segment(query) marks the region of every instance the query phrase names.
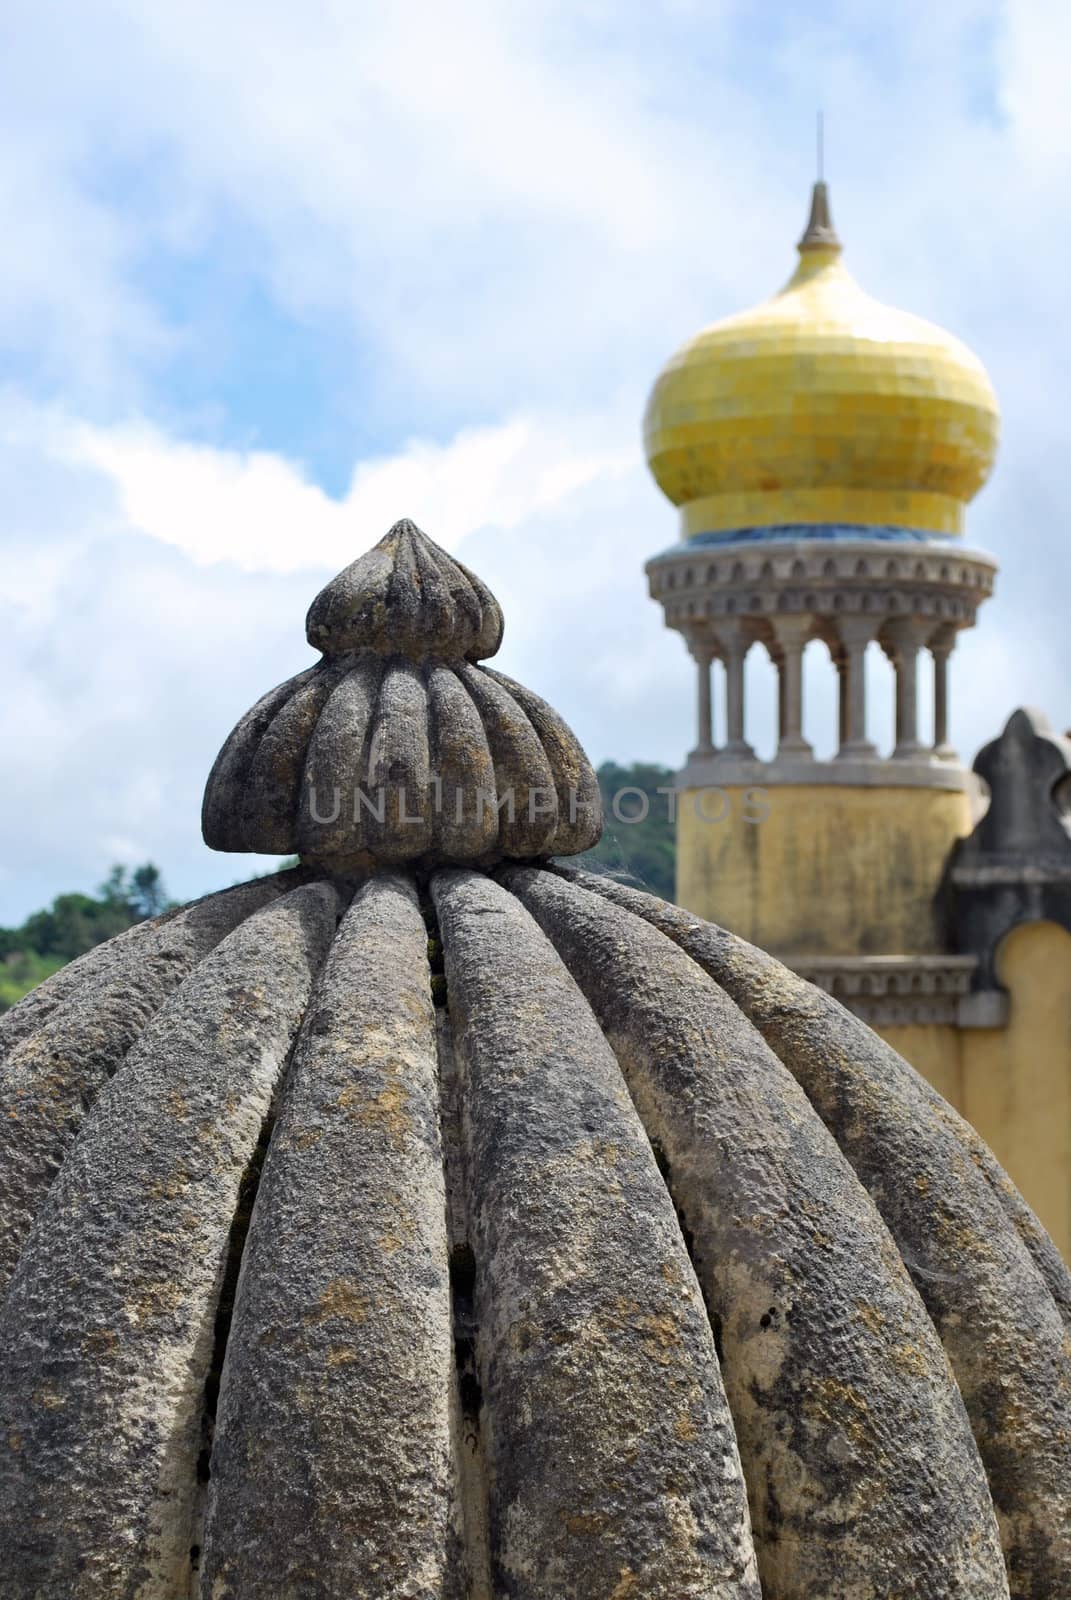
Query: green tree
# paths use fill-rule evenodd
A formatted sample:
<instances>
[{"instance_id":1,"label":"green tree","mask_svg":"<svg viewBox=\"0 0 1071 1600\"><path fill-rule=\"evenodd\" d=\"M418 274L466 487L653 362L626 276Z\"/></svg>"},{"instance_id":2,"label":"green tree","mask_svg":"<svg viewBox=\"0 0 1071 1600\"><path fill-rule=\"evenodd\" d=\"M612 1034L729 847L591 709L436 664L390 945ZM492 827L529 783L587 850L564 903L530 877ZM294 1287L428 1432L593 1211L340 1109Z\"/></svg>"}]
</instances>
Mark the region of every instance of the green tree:
<instances>
[{"instance_id":1,"label":"green tree","mask_svg":"<svg viewBox=\"0 0 1071 1600\"><path fill-rule=\"evenodd\" d=\"M136 923L167 909L168 901L159 869L149 861L131 871L115 865L94 896L76 892L57 895L50 907L31 914L19 928L0 929L0 1011L7 1009L31 988L72 959Z\"/></svg>"},{"instance_id":2,"label":"green tree","mask_svg":"<svg viewBox=\"0 0 1071 1600\"><path fill-rule=\"evenodd\" d=\"M626 766L607 761L599 767L597 775L604 808L604 832L597 846L574 859L578 865L610 872L635 886L671 901L675 893L676 840L671 796L665 792L673 785L673 769L642 761Z\"/></svg>"},{"instance_id":3,"label":"green tree","mask_svg":"<svg viewBox=\"0 0 1071 1600\"><path fill-rule=\"evenodd\" d=\"M154 863L147 862L135 869L131 877L129 900L140 918L149 918L159 915L167 908L168 902L161 873Z\"/></svg>"},{"instance_id":4,"label":"green tree","mask_svg":"<svg viewBox=\"0 0 1071 1600\"><path fill-rule=\"evenodd\" d=\"M57 956L41 956L31 951L24 950L8 954L0 963L0 1013L9 1009L31 989L65 965L64 958Z\"/></svg>"}]
</instances>

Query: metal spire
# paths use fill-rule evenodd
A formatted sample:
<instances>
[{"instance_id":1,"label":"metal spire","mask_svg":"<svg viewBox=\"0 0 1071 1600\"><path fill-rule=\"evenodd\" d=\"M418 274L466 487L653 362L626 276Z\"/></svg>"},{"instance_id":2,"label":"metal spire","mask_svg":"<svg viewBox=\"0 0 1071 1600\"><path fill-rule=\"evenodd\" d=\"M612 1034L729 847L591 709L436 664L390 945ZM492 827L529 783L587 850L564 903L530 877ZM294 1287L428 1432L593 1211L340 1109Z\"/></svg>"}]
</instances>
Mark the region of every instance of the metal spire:
<instances>
[{"instance_id":1,"label":"metal spire","mask_svg":"<svg viewBox=\"0 0 1071 1600\"><path fill-rule=\"evenodd\" d=\"M820 249L839 250L841 246L831 219L828 188L824 180L824 114L821 110L817 114L817 180L813 187L810 213L807 225L798 247L801 252Z\"/></svg>"},{"instance_id":2,"label":"metal spire","mask_svg":"<svg viewBox=\"0 0 1071 1600\"><path fill-rule=\"evenodd\" d=\"M816 113L817 119L817 171L816 175L817 181L821 183L824 177L824 113L820 110Z\"/></svg>"}]
</instances>

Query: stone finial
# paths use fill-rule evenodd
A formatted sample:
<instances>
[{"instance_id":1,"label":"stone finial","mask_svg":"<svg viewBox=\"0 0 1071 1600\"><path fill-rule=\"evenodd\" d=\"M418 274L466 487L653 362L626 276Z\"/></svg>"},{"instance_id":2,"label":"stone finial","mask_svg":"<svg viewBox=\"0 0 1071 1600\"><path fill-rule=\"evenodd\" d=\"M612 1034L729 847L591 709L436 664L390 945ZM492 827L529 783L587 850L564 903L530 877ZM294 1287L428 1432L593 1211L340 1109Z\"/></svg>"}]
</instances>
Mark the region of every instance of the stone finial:
<instances>
[{"instance_id":1,"label":"stone finial","mask_svg":"<svg viewBox=\"0 0 1071 1600\"><path fill-rule=\"evenodd\" d=\"M503 858L528 859L579 853L598 841L603 826L597 778L575 736L549 705L518 683L476 663L497 651L504 630L501 609L485 585L408 521L401 521L376 546L331 582L314 601L307 618L307 639L324 654L322 661L270 692L242 718L221 749L206 785L202 817L203 838L212 849L300 855L340 873L363 873L388 862L487 866Z\"/></svg>"},{"instance_id":2,"label":"stone finial","mask_svg":"<svg viewBox=\"0 0 1071 1600\"><path fill-rule=\"evenodd\" d=\"M817 180L813 187L810 213L806 227L797 247L800 252L822 249L839 251L842 247L832 221L827 184L822 180Z\"/></svg>"},{"instance_id":3,"label":"stone finial","mask_svg":"<svg viewBox=\"0 0 1071 1600\"><path fill-rule=\"evenodd\" d=\"M1055 734L1044 713L1032 708L1020 708L1012 714L999 737L983 747L974 761L974 769L986 782L990 791L990 806L975 830L978 844L987 853L1041 855L1055 851L1062 855L1071 849L1065 781L1071 769L1071 743Z\"/></svg>"},{"instance_id":4,"label":"stone finial","mask_svg":"<svg viewBox=\"0 0 1071 1600\"><path fill-rule=\"evenodd\" d=\"M429 539L411 520L402 519L369 551L332 580L314 600L306 618L308 643L330 658L358 650L422 661L434 658L476 661L496 655L503 635L503 618L498 602L481 580Z\"/></svg>"},{"instance_id":5,"label":"stone finial","mask_svg":"<svg viewBox=\"0 0 1071 1600\"><path fill-rule=\"evenodd\" d=\"M957 842L946 868L943 894L948 903L954 948L980 958L975 987L996 986L996 952L1002 938L1018 923L1045 919L1071 930L1071 742L1055 733L1041 711L1022 707L1012 714L999 737L983 747L974 761L974 770L986 781L990 794L989 807L969 836Z\"/></svg>"}]
</instances>

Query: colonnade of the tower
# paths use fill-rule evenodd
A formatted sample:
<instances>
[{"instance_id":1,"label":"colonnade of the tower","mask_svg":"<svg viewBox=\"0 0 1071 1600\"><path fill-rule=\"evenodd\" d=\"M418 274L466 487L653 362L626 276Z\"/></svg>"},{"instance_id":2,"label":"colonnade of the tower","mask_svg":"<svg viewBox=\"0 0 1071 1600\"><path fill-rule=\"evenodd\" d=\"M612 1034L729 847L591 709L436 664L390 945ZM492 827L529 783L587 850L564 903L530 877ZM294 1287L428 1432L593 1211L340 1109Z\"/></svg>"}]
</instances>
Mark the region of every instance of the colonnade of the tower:
<instances>
[{"instance_id":1,"label":"colonnade of the tower","mask_svg":"<svg viewBox=\"0 0 1071 1600\"><path fill-rule=\"evenodd\" d=\"M764 647L776 670L778 686L778 744L773 766L792 772L815 762L805 723L804 654L812 640L824 644L838 678L838 750L826 773L829 781L879 782L879 771L886 770L867 731L866 651L877 644L892 664L895 681L895 741L887 773L923 780L926 767L943 786L956 760L948 742L948 664L959 630L973 626L978 607L992 592L995 564L988 556L937 540L869 538L862 529L854 539L806 537L682 543L650 561L647 569L652 594L664 607L667 624L682 634L698 667L698 729L692 760L755 761L748 735L744 665L753 646ZM933 743L924 745L919 733L919 660L926 653L933 663ZM724 739L716 741L712 667L716 660L724 665Z\"/></svg>"},{"instance_id":2,"label":"colonnade of the tower","mask_svg":"<svg viewBox=\"0 0 1071 1600\"><path fill-rule=\"evenodd\" d=\"M781 615L770 620L771 637L764 640L740 620L689 637L689 647L697 666L697 741L693 755L700 758L718 755L752 757L755 753L747 737L746 659L753 646L764 643L778 677L777 759L812 760L814 750L805 733L804 652L811 639L823 638L838 676L838 760L877 760L879 755L867 732L866 650L877 641L893 665L895 687L895 743L890 760L916 760L927 755L946 761L955 757L948 743L948 662L955 643L955 631L944 624L929 632L914 619L904 618L879 629L879 618L839 617L816 631L814 618ZM933 662L933 744L925 745L919 736L918 660L925 650ZM717 660L724 665L724 744L716 742L712 668Z\"/></svg>"}]
</instances>

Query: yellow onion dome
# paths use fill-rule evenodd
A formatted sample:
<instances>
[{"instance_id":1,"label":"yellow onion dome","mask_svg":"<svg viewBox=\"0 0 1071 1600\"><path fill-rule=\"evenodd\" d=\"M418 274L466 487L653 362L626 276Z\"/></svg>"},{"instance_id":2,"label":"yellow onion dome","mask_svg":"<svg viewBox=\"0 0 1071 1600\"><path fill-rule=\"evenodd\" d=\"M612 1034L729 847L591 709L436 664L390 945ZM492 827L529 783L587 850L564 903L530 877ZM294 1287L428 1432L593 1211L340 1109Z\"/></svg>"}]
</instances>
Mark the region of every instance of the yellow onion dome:
<instances>
[{"instance_id":1,"label":"yellow onion dome","mask_svg":"<svg viewBox=\"0 0 1071 1600\"><path fill-rule=\"evenodd\" d=\"M986 481L995 457L1000 420L996 396L982 363L958 340L926 320L881 304L860 289L846 270L830 217L826 184L815 184L810 220L799 246L800 263L784 290L758 307L712 324L686 343L669 361L654 384L643 423L648 464L661 489L681 510L684 536L720 531L819 525L901 528L942 536L962 532L964 506Z\"/></svg>"}]
</instances>

